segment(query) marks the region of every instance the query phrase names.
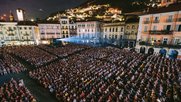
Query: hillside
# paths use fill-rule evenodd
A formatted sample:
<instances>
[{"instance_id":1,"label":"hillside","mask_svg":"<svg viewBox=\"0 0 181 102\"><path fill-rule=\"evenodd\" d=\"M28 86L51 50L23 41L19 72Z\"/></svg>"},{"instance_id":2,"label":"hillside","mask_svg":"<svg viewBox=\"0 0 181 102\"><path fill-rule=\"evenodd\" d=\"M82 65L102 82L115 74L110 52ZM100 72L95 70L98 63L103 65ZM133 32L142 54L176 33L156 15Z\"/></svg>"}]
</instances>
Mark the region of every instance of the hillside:
<instances>
[{"instance_id":1,"label":"hillside","mask_svg":"<svg viewBox=\"0 0 181 102\"><path fill-rule=\"evenodd\" d=\"M112 7L122 9L126 12L134 11L137 6L137 10L140 10L141 6L142 8L146 6L142 5L140 6L132 5L133 2L141 2L139 3L144 2L148 1L146 0L88 0L88 1L84 3L81 5L79 6L81 7L85 7L91 5L101 5L108 4Z\"/></svg>"},{"instance_id":2,"label":"hillside","mask_svg":"<svg viewBox=\"0 0 181 102\"><path fill-rule=\"evenodd\" d=\"M113 18L121 19L122 15L125 13L140 11L142 11L150 5L150 4L149 0L89 0L79 6L75 8L66 10L64 11L57 12L50 15L47 19L48 20L58 20L58 18L62 16L66 16L70 18L78 20L95 19L100 19L98 20L107 19L115 19Z\"/></svg>"}]
</instances>

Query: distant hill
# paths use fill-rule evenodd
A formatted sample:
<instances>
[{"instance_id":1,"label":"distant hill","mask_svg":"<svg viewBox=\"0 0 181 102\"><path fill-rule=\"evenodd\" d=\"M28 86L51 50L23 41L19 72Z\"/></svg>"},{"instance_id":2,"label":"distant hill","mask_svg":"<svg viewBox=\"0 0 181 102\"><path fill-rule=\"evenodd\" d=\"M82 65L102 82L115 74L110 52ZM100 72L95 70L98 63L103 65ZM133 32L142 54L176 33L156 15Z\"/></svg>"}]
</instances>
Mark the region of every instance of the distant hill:
<instances>
[{"instance_id":1,"label":"distant hill","mask_svg":"<svg viewBox=\"0 0 181 102\"><path fill-rule=\"evenodd\" d=\"M82 4L75 8L67 10L54 13L51 14L48 19L52 19L51 20L55 18L55 20L57 16L64 16L62 15L68 16L72 16L74 18L78 18L76 17L80 15L84 16L88 16L90 17L82 17L85 18L95 18L95 16L100 16L100 15L102 16L107 15L105 16L109 15L113 16L114 13L110 14L103 14L108 11L109 8L112 8L117 9L122 11L122 13L127 13L131 12L142 11L148 7L150 2L149 1L151 0L87 0L86 2ZM96 5L110 5L107 7L103 6L97 9L93 9L87 10L86 12L82 12L80 11L84 11L89 8L94 7L99 7ZM92 15L90 16L90 12L88 11L91 11Z\"/></svg>"},{"instance_id":2,"label":"distant hill","mask_svg":"<svg viewBox=\"0 0 181 102\"><path fill-rule=\"evenodd\" d=\"M121 9L125 12L129 12L138 11L142 10L146 8L148 3L150 3L150 0L87 0L87 1L79 6L80 7L85 7L91 5L99 5L106 4L110 4L111 7L113 7ZM157 0L152 0L152 2L156 1ZM134 3L136 4L133 4Z\"/></svg>"}]
</instances>

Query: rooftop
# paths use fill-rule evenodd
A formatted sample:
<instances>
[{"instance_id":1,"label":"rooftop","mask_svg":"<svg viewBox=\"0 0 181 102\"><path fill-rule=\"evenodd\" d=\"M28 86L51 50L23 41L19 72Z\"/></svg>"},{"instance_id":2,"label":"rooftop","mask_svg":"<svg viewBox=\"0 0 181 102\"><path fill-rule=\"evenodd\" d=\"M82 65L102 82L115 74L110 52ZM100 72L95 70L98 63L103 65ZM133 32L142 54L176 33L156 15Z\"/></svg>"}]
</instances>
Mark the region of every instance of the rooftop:
<instances>
[{"instance_id":1,"label":"rooftop","mask_svg":"<svg viewBox=\"0 0 181 102\"><path fill-rule=\"evenodd\" d=\"M181 3L174 3L176 4L171 4L163 7L157 8L153 8L149 9L149 11L142 15L151 14L163 13L177 11L181 11Z\"/></svg>"},{"instance_id":2,"label":"rooftop","mask_svg":"<svg viewBox=\"0 0 181 102\"><path fill-rule=\"evenodd\" d=\"M139 18L130 18L126 20L126 23L138 23L139 22Z\"/></svg>"},{"instance_id":3,"label":"rooftop","mask_svg":"<svg viewBox=\"0 0 181 102\"><path fill-rule=\"evenodd\" d=\"M34 22L28 21L20 21L20 23L19 21L17 25L26 26L36 26L38 25Z\"/></svg>"}]
</instances>

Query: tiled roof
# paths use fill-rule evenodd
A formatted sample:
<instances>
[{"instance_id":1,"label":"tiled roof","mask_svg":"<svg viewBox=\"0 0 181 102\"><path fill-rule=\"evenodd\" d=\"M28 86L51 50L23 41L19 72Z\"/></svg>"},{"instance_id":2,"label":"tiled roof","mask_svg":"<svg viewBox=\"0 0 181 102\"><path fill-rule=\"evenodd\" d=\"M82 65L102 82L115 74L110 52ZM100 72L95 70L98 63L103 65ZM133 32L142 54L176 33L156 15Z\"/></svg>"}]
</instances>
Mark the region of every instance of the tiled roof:
<instances>
[{"instance_id":1,"label":"tiled roof","mask_svg":"<svg viewBox=\"0 0 181 102\"><path fill-rule=\"evenodd\" d=\"M36 23L40 24L60 24L60 22L58 21L40 21Z\"/></svg>"},{"instance_id":2,"label":"tiled roof","mask_svg":"<svg viewBox=\"0 0 181 102\"><path fill-rule=\"evenodd\" d=\"M34 22L28 21L19 21L17 25L28 26L36 26L38 25Z\"/></svg>"}]
</instances>

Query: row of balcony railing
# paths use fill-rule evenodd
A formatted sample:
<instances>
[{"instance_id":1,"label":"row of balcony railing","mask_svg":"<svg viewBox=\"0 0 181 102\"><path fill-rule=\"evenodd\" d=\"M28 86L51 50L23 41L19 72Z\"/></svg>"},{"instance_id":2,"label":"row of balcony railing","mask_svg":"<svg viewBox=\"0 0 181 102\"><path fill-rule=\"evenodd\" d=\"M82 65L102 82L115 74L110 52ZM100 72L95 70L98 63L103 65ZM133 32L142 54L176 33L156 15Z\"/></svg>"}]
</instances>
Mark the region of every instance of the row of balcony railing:
<instances>
[{"instance_id":1,"label":"row of balcony railing","mask_svg":"<svg viewBox=\"0 0 181 102\"><path fill-rule=\"evenodd\" d=\"M170 22L174 22L174 20L172 19L166 19L165 22L169 23ZM161 21L157 20L153 20L152 24L153 23L159 23ZM142 23L147 24L151 23L151 21L145 21ZM180 22L181 22L181 18L179 18L175 21Z\"/></svg>"},{"instance_id":2,"label":"row of balcony railing","mask_svg":"<svg viewBox=\"0 0 181 102\"><path fill-rule=\"evenodd\" d=\"M154 34L159 35L164 35L162 34L167 35L173 34L173 31L165 30L151 30L150 29L149 34L154 35Z\"/></svg>"}]
</instances>

